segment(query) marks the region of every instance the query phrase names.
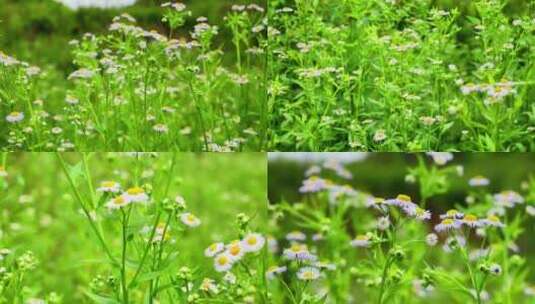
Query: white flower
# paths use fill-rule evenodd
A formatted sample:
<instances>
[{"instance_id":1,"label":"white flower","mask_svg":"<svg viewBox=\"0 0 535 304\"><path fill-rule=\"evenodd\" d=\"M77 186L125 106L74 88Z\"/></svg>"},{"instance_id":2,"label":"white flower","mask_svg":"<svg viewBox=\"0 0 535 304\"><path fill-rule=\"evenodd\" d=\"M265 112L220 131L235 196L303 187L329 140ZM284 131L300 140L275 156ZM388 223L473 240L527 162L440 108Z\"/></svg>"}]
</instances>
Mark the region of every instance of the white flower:
<instances>
[{"instance_id":1,"label":"white flower","mask_svg":"<svg viewBox=\"0 0 535 304\"><path fill-rule=\"evenodd\" d=\"M121 188L120 184L114 181L102 181L99 188L97 188L97 191L102 192L108 192L115 193L119 192Z\"/></svg>"},{"instance_id":2,"label":"white flower","mask_svg":"<svg viewBox=\"0 0 535 304\"><path fill-rule=\"evenodd\" d=\"M132 202L129 199L123 195L120 195L110 200L106 205L109 209L118 209L126 206Z\"/></svg>"},{"instance_id":3,"label":"white flower","mask_svg":"<svg viewBox=\"0 0 535 304\"><path fill-rule=\"evenodd\" d=\"M306 245L302 244L295 243L291 245L291 247L284 250L283 253L286 259L290 260L307 261L315 261L317 258L314 254L310 253Z\"/></svg>"},{"instance_id":4,"label":"white flower","mask_svg":"<svg viewBox=\"0 0 535 304\"><path fill-rule=\"evenodd\" d=\"M520 204L524 203L524 199L521 195L514 191L509 190L507 191L503 191L500 193L494 194L494 199L497 205L512 208L516 204Z\"/></svg>"},{"instance_id":5,"label":"white flower","mask_svg":"<svg viewBox=\"0 0 535 304\"><path fill-rule=\"evenodd\" d=\"M481 222L485 225L490 226L503 228L505 226L496 215L491 214L487 216L487 218L482 220Z\"/></svg>"},{"instance_id":6,"label":"white flower","mask_svg":"<svg viewBox=\"0 0 535 304\"><path fill-rule=\"evenodd\" d=\"M357 235L350 243L351 246L354 247L365 247L363 248L369 247L371 243L370 240L370 236L366 235Z\"/></svg>"},{"instance_id":7,"label":"white flower","mask_svg":"<svg viewBox=\"0 0 535 304\"><path fill-rule=\"evenodd\" d=\"M251 233L247 235L246 235L242 241L241 242L245 252L254 252L258 251L262 249L265 243L265 238L261 235L257 233Z\"/></svg>"},{"instance_id":8,"label":"white flower","mask_svg":"<svg viewBox=\"0 0 535 304\"><path fill-rule=\"evenodd\" d=\"M51 129L51 131L52 133L57 135L58 134L62 133L64 131L59 127L55 127Z\"/></svg>"},{"instance_id":9,"label":"white flower","mask_svg":"<svg viewBox=\"0 0 535 304\"><path fill-rule=\"evenodd\" d=\"M225 251L230 257L233 263L241 259L245 254L246 253L240 241L234 241L227 245L226 247L226 251Z\"/></svg>"},{"instance_id":10,"label":"white flower","mask_svg":"<svg viewBox=\"0 0 535 304\"><path fill-rule=\"evenodd\" d=\"M226 272L223 278L223 280L230 284L235 284L236 282L236 276L232 273L230 272Z\"/></svg>"},{"instance_id":11,"label":"white flower","mask_svg":"<svg viewBox=\"0 0 535 304\"><path fill-rule=\"evenodd\" d=\"M426 236L426 243L430 246L435 246L438 242L438 237L435 233L431 233Z\"/></svg>"},{"instance_id":12,"label":"white flower","mask_svg":"<svg viewBox=\"0 0 535 304\"><path fill-rule=\"evenodd\" d=\"M303 233L299 231L295 231L291 232L286 235L286 239L290 241L302 241L306 240L306 235Z\"/></svg>"},{"instance_id":13,"label":"white flower","mask_svg":"<svg viewBox=\"0 0 535 304\"><path fill-rule=\"evenodd\" d=\"M127 190L123 195L128 198L131 202L136 203L147 203L149 199L148 195L146 194L144 189L140 187L132 187Z\"/></svg>"},{"instance_id":14,"label":"white flower","mask_svg":"<svg viewBox=\"0 0 535 304\"><path fill-rule=\"evenodd\" d=\"M201 224L201 220L191 213L183 213L180 215L180 219L182 223L189 227L196 227L200 225Z\"/></svg>"},{"instance_id":15,"label":"white flower","mask_svg":"<svg viewBox=\"0 0 535 304\"><path fill-rule=\"evenodd\" d=\"M275 277L275 275L280 274L287 271L287 267L285 266L270 266L266 272L266 277L269 279L274 279Z\"/></svg>"},{"instance_id":16,"label":"white flower","mask_svg":"<svg viewBox=\"0 0 535 304\"><path fill-rule=\"evenodd\" d=\"M444 245L443 246L443 250L446 252L450 252L460 247L465 247L466 243L466 239L464 237L460 236L456 236L454 237L450 237L447 239L446 240Z\"/></svg>"},{"instance_id":17,"label":"white flower","mask_svg":"<svg viewBox=\"0 0 535 304\"><path fill-rule=\"evenodd\" d=\"M482 226L482 222L480 221L479 220L477 216L470 214L466 214L461 221L461 223L470 227L473 228L481 227Z\"/></svg>"},{"instance_id":18,"label":"white flower","mask_svg":"<svg viewBox=\"0 0 535 304\"><path fill-rule=\"evenodd\" d=\"M224 272L229 271L232 267L232 265L233 261L231 256L227 252L223 252L216 256L214 260L214 266L217 272Z\"/></svg>"},{"instance_id":19,"label":"white flower","mask_svg":"<svg viewBox=\"0 0 535 304\"><path fill-rule=\"evenodd\" d=\"M472 178L468 182L470 186L475 187L485 186L489 185L490 181L486 177L482 176L476 176Z\"/></svg>"},{"instance_id":20,"label":"white flower","mask_svg":"<svg viewBox=\"0 0 535 304\"><path fill-rule=\"evenodd\" d=\"M303 267L299 269L297 275L298 279L306 281L309 281L318 279L320 275L320 272L318 268L312 267Z\"/></svg>"},{"instance_id":21,"label":"white flower","mask_svg":"<svg viewBox=\"0 0 535 304\"><path fill-rule=\"evenodd\" d=\"M414 209L414 214L409 214L419 220L427 220L431 219L431 215L430 211L417 207L418 208Z\"/></svg>"},{"instance_id":22,"label":"white flower","mask_svg":"<svg viewBox=\"0 0 535 304\"><path fill-rule=\"evenodd\" d=\"M224 244L220 242L219 242L211 244L209 247L208 247L205 249L204 254L206 257L213 257L217 254L222 252L225 248Z\"/></svg>"},{"instance_id":23,"label":"white flower","mask_svg":"<svg viewBox=\"0 0 535 304\"><path fill-rule=\"evenodd\" d=\"M159 133L167 133L168 131L168 127L164 124L157 124L153 126L153 130Z\"/></svg>"},{"instance_id":24,"label":"white flower","mask_svg":"<svg viewBox=\"0 0 535 304\"><path fill-rule=\"evenodd\" d=\"M6 121L10 123L17 123L23 120L24 118L24 113L20 112L11 112L10 114L6 116Z\"/></svg>"},{"instance_id":25,"label":"white flower","mask_svg":"<svg viewBox=\"0 0 535 304\"><path fill-rule=\"evenodd\" d=\"M439 232L451 230L460 228L462 223L458 220L455 220L450 218L446 218L441 221L441 223L435 226L435 231Z\"/></svg>"},{"instance_id":26,"label":"white flower","mask_svg":"<svg viewBox=\"0 0 535 304\"><path fill-rule=\"evenodd\" d=\"M431 156L434 162L438 165L445 165L445 164L453 159L453 154L449 152L428 152L427 155Z\"/></svg>"},{"instance_id":27,"label":"white flower","mask_svg":"<svg viewBox=\"0 0 535 304\"><path fill-rule=\"evenodd\" d=\"M375 142L380 142L384 141L387 137L387 136L384 129L383 131L381 128L381 130L377 130L374 134L373 139Z\"/></svg>"},{"instance_id":28,"label":"white flower","mask_svg":"<svg viewBox=\"0 0 535 304\"><path fill-rule=\"evenodd\" d=\"M418 207L415 203L413 203L411 199L408 195L401 194L396 197L397 198L385 200L385 203L388 205L396 206L402 209L407 215L414 216Z\"/></svg>"}]
</instances>

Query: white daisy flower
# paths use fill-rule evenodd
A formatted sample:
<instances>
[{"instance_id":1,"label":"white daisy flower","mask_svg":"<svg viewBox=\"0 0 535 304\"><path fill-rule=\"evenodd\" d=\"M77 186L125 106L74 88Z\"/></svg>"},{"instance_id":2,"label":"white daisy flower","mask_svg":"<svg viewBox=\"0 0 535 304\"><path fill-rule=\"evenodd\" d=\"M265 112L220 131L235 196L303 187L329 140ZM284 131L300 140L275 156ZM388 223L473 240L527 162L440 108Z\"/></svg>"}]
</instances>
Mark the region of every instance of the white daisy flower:
<instances>
[{"instance_id":1,"label":"white daisy flower","mask_svg":"<svg viewBox=\"0 0 535 304\"><path fill-rule=\"evenodd\" d=\"M283 253L286 259L290 260L307 261L315 261L317 258L314 254L310 253L306 245L302 244L295 243L291 245L291 247L284 250Z\"/></svg>"},{"instance_id":2,"label":"white daisy flower","mask_svg":"<svg viewBox=\"0 0 535 304\"><path fill-rule=\"evenodd\" d=\"M285 266L270 266L266 272L266 277L271 280L272 279L274 279L276 275L280 274L287 271L287 267Z\"/></svg>"},{"instance_id":3,"label":"white daisy flower","mask_svg":"<svg viewBox=\"0 0 535 304\"><path fill-rule=\"evenodd\" d=\"M503 228L505 226L500 220L498 216L491 214L487 216L487 218L482 220L481 222L485 225L490 226Z\"/></svg>"},{"instance_id":4,"label":"white daisy flower","mask_svg":"<svg viewBox=\"0 0 535 304\"><path fill-rule=\"evenodd\" d=\"M20 112L11 112L10 114L6 116L6 121L10 123L17 123L23 120L24 118L24 113Z\"/></svg>"},{"instance_id":5,"label":"white daisy flower","mask_svg":"<svg viewBox=\"0 0 535 304\"><path fill-rule=\"evenodd\" d=\"M309 281L318 279L320 275L320 272L318 268L312 267L303 267L298 270L297 275L298 279L305 281Z\"/></svg>"},{"instance_id":6,"label":"white daisy flower","mask_svg":"<svg viewBox=\"0 0 535 304\"><path fill-rule=\"evenodd\" d=\"M350 243L351 246L354 247L362 247L366 248L370 246L371 242L370 241L370 236L368 235L357 235Z\"/></svg>"},{"instance_id":7,"label":"white daisy flower","mask_svg":"<svg viewBox=\"0 0 535 304\"><path fill-rule=\"evenodd\" d=\"M389 205L396 206L402 209L405 213L409 215L414 214L415 210L419 207L414 203L413 203L409 195L400 194L395 198L386 200L385 203Z\"/></svg>"},{"instance_id":8,"label":"white daisy flower","mask_svg":"<svg viewBox=\"0 0 535 304\"><path fill-rule=\"evenodd\" d=\"M217 255L214 260L214 266L216 271L220 272L224 272L228 271L232 268L233 260L231 256L226 252L224 252Z\"/></svg>"},{"instance_id":9,"label":"white daisy flower","mask_svg":"<svg viewBox=\"0 0 535 304\"><path fill-rule=\"evenodd\" d=\"M114 181L102 181L99 188L97 188L97 191L100 192L105 192L116 193L120 191L121 189L121 188L120 184Z\"/></svg>"},{"instance_id":10,"label":"white daisy flower","mask_svg":"<svg viewBox=\"0 0 535 304\"><path fill-rule=\"evenodd\" d=\"M470 227L473 228L481 227L483 225L481 221L479 221L478 217L472 214L466 214L461 221L461 223Z\"/></svg>"},{"instance_id":11,"label":"white daisy flower","mask_svg":"<svg viewBox=\"0 0 535 304\"><path fill-rule=\"evenodd\" d=\"M233 263L241 259L245 254L245 250L240 241L234 241L227 245L226 247L226 251L225 251L230 257Z\"/></svg>"},{"instance_id":12,"label":"white daisy flower","mask_svg":"<svg viewBox=\"0 0 535 304\"><path fill-rule=\"evenodd\" d=\"M319 261L314 263L313 262L313 266L318 268L321 269L326 269L332 271L336 270L337 267L336 266L334 263L331 263L323 261Z\"/></svg>"},{"instance_id":13,"label":"white daisy flower","mask_svg":"<svg viewBox=\"0 0 535 304\"><path fill-rule=\"evenodd\" d=\"M459 220L463 218L464 216L464 214L460 212L455 209L450 209L444 214L440 215L440 219L447 219L447 218L451 219L455 219Z\"/></svg>"},{"instance_id":14,"label":"white daisy flower","mask_svg":"<svg viewBox=\"0 0 535 304\"><path fill-rule=\"evenodd\" d=\"M466 240L464 237L460 236L454 236L456 237L451 237L447 238L444 245L443 246L443 250L448 253L453 251L455 249L461 247L465 247L466 245Z\"/></svg>"},{"instance_id":15,"label":"white daisy flower","mask_svg":"<svg viewBox=\"0 0 535 304\"><path fill-rule=\"evenodd\" d=\"M292 231L286 235L286 239L290 241L305 241L306 239L306 235L300 231Z\"/></svg>"},{"instance_id":16,"label":"white daisy flower","mask_svg":"<svg viewBox=\"0 0 535 304\"><path fill-rule=\"evenodd\" d=\"M426 243L430 246L435 246L438 242L438 237L435 233L431 233L426 236Z\"/></svg>"},{"instance_id":17,"label":"white daisy flower","mask_svg":"<svg viewBox=\"0 0 535 304\"><path fill-rule=\"evenodd\" d=\"M445 165L445 164L453 159L453 154L449 152L428 152L427 155L429 155L437 165Z\"/></svg>"},{"instance_id":18,"label":"white daisy flower","mask_svg":"<svg viewBox=\"0 0 535 304\"><path fill-rule=\"evenodd\" d=\"M261 234L255 233L251 233L247 235L246 235L242 241L241 242L245 252L256 252L262 249L265 243L265 239Z\"/></svg>"},{"instance_id":19,"label":"white daisy flower","mask_svg":"<svg viewBox=\"0 0 535 304\"><path fill-rule=\"evenodd\" d=\"M182 223L189 227L196 227L200 225L201 224L201 220L191 213L183 213L180 215L180 219Z\"/></svg>"},{"instance_id":20,"label":"white daisy flower","mask_svg":"<svg viewBox=\"0 0 535 304\"><path fill-rule=\"evenodd\" d=\"M63 129L59 127L55 127L51 129L52 134L58 135L59 134L63 132Z\"/></svg>"},{"instance_id":21,"label":"white daisy flower","mask_svg":"<svg viewBox=\"0 0 535 304\"><path fill-rule=\"evenodd\" d=\"M490 180L483 176L481 176L479 175L472 178L468 182L470 186L475 187L486 186L490 184Z\"/></svg>"},{"instance_id":22,"label":"white daisy flower","mask_svg":"<svg viewBox=\"0 0 535 304\"><path fill-rule=\"evenodd\" d=\"M418 208L414 209L414 214L409 214L419 220L427 220L431 219L431 215L430 211L417 207Z\"/></svg>"},{"instance_id":23,"label":"white daisy flower","mask_svg":"<svg viewBox=\"0 0 535 304\"><path fill-rule=\"evenodd\" d=\"M132 187L127 190L123 195L125 195L131 202L136 203L147 203L149 199L149 197L146 193L144 189L140 187Z\"/></svg>"},{"instance_id":24,"label":"white daisy flower","mask_svg":"<svg viewBox=\"0 0 535 304\"><path fill-rule=\"evenodd\" d=\"M515 204L520 204L524 203L524 199L521 195L514 191L509 190L507 191L502 191L501 193L495 194L493 195L495 201L497 205L512 208L510 207L514 207Z\"/></svg>"},{"instance_id":25,"label":"white daisy flower","mask_svg":"<svg viewBox=\"0 0 535 304\"><path fill-rule=\"evenodd\" d=\"M219 242L211 244L209 247L208 247L205 249L204 254L206 257L213 257L217 254L222 252L225 248L224 244L220 242Z\"/></svg>"},{"instance_id":26,"label":"white daisy flower","mask_svg":"<svg viewBox=\"0 0 535 304\"><path fill-rule=\"evenodd\" d=\"M460 228L462 223L458 220L451 219L449 218L445 218L447 219L443 219L439 224L435 226L435 231L438 232L446 231Z\"/></svg>"},{"instance_id":27,"label":"white daisy flower","mask_svg":"<svg viewBox=\"0 0 535 304\"><path fill-rule=\"evenodd\" d=\"M168 127L164 124L157 124L153 126L153 130L159 133L167 133L169 131Z\"/></svg>"},{"instance_id":28,"label":"white daisy flower","mask_svg":"<svg viewBox=\"0 0 535 304\"><path fill-rule=\"evenodd\" d=\"M128 199L129 198L122 195L120 195L110 200L106 205L109 209L118 209L126 206L132 202Z\"/></svg>"}]
</instances>

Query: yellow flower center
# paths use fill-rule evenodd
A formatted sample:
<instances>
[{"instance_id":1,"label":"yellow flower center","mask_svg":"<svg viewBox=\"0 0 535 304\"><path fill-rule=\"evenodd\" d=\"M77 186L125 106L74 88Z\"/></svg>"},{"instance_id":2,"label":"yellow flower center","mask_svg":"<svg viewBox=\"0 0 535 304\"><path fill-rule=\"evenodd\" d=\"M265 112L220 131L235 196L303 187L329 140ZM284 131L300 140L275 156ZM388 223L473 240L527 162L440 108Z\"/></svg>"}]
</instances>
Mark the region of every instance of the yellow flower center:
<instances>
[{"instance_id":1,"label":"yellow flower center","mask_svg":"<svg viewBox=\"0 0 535 304\"><path fill-rule=\"evenodd\" d=\"M116 205L121 205L125 203L125 199L121 196L117 196L119 197L114 198L113 203Z\"/></svg>"},{"instance_id":2,"label":"yellow flower center","mask_svg":"<svg viewBox=\"0 0 535 304\"><path fill-rule=\"evenodd\" d=\"M469 222L473 222L477 221L478 218L475 215L469 214L464 216L464 220Z\"/></svg>"},{"instance_id":3,"label":"yellow flower center","mask_svg":"<svg viewBox=\"0 0 535 304\"><path fill-rule=\"evenodd\" d=\"M140 187L134 187L127 190L128 195L129 194L132 195L136 195L144 193L144 190Z\"/></svg>"},{"instance_id":4,"label":"yellow flower center","mask_svg":"<svg viewBox=\"0 0 535 304\"><path fill-rule=\"evenodd\" d=\"M451 219L444 219L442 222L443 225L450 225L454 224L454 221Z\"/></svg>"},{"instance_id":5,"label":"yellow flower center","mask_svg":"<svg viewBox=\"0 0 535 304\"><path fill-rule=\"evenodd\" d=\"M14 117L21 115L20 114L20 112L12 112L8 115Z\"/></svg>"},{"instance_id":6,"label":"yellow flower center","mask_svg":"<svg viewBox=\"0 0 535 304\"><path fill-rule=\"evenodd\" d=\"M113 181L105 181L101 183L101 186L105 188L110 188L114 187L116 183Z\"/></svg>"},{"instance_id":7,"label":"yellow flower center","mask_svg":"<svg viewBox=\"0 0 535 304\"><path fill-rule=\"evenodd\" d=\"M247 244L250 245L256 245L257 243L258 242L256 237L255 236L251 236L247 238Z\"/></svg>"},{"instance_id":8,"label":"yellow flower center","mask_svg":"<svg viewBox=\"0 0 535 304\"><path fill-rule=\"evenodd\" d=\"M229 253L234 256L235 256L239 255L241 251L241 247L238 245L232 245L229 249Z\"/></svg>"},{"instance_id":9,"label":"yellow flower center","mask_svg":"<svg viewBox=\"0 0 535 304\"><path fill-rule=\"evenodd\" d=\"M310 271L305 272L303 274L303 278L306 279L310 279L314 278L314 273Z\"/></svg>"},{"instance_id":10,"label":"yellow flower center","mask_svg":"<svg viewBox=\"0 0 535 304\"><path fill-rule=\"evenodd\" d=\"M302 251L304 248L304 246L299 244L294 244L290 247L290 251L297 253L298 252Z\"/></svg>"},{"instance_id":11,"label":"yellow flower center","mask_svg":"<svg viewBox=\"0 0 535 304\"><path fill-rule=\"evenodd\" d=\"M397 196L397 200L401 201L405 203L407 202L411 202L411 197L407 195L403 194L401 194Z\"/></svg>"},{"instance_id":12,"label":"yellow flower center","mask_svg":"<svg viewBox=\"0 0 535 304\"><path fill-rule=\"evenodd\" d=\"M192 214L188 214L187 219L188 222L192 222L196 221L196 217Z\"/></svg>"},{"instance_id":13,"label":"yellow flower center","mask_svg":"<svg viewBox=\"0 0 535 304\"><path fill-rule=\"evenodd\" d=\"M227 256L223 255L222 255L218 257L217 260L218 265L225 265L229 263L229 258Z\"/></svg>"},{"instance_id":14,"label":"yellow flower center","mask_svg":"<svg viewBox=\"0 0 535 304\"><path fill-rule=\"evenodd\" d=\"M448 215L446 216L454 216L459 212L455 209L452 209L448 210L446 214Z\"/></svg>"},{"instance_id":15,"label":"yellow flower center","mask_svg":"<svg viewBox=\"0 0 535 304\"><path fill-rule=\"evenodd\" d=\"M374 201L376 204L380 204L384 203L385 199L383 198L378 198L380 197L374 199L376 200Z\"/></svg>"}]
</instances>

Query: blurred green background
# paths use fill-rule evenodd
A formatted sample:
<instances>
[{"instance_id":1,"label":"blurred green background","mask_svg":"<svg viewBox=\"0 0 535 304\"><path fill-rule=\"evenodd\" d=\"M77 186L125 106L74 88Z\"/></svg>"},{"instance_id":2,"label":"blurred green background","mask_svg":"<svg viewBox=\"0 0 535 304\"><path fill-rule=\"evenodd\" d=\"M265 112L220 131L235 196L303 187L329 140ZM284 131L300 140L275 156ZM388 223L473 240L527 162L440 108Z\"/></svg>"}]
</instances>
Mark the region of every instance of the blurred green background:
<instances>
[{"instance_id":1,"label":"blurred green background","mask_svg":"<svg viewBox=\"0 0 535 304\"><path fill-rule=\"evenodd\" d=\"M74 11L63 5L53 0L0 0L0 50L19 59L41 67L51 65L67 73L72 70L70 49L67 44L70 40L79 38L85 33L100 33L105 32L113 17L125 12L130 14L136 18L139 25L146 29L155 29L162 33L166 30L161 21L163 10L159 5L170 1L154 0L138 0L136 4L132 6L118 9L85 8ZM192 16L185 26L187 31L180 34L186 35L195 23L195 19L200 16L206 16L212 24L222 25L224 17L228 12L233 4L243 4L256 3L265 7L266 0L186 0L181 2L185 3L192 12ZM221 25L222 32L218 39L222 40L229 35Z\"/></svg>"}]
</instances>

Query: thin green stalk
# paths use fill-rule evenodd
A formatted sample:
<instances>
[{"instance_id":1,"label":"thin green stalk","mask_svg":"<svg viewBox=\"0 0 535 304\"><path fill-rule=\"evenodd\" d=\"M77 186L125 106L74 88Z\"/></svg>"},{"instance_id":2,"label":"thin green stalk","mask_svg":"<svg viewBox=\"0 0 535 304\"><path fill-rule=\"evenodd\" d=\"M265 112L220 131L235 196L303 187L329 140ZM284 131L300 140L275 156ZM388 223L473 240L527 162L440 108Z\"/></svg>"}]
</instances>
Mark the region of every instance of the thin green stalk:
<instances>
[{"instance_id":1,"label":"thin green stalk","mask_svg":"<svg viewBox=\"0 0 535 304\"><path fill-rule=\"evenodd\" d=\"M129 304L128 295L128 287L126 283L126 264L127 242L127 233L128 217L125 211L121 208L122 218L122 249L121 272L121 277L122 295L123 295L122 299L124 304Z\"/></svg>"}]
</instances>

